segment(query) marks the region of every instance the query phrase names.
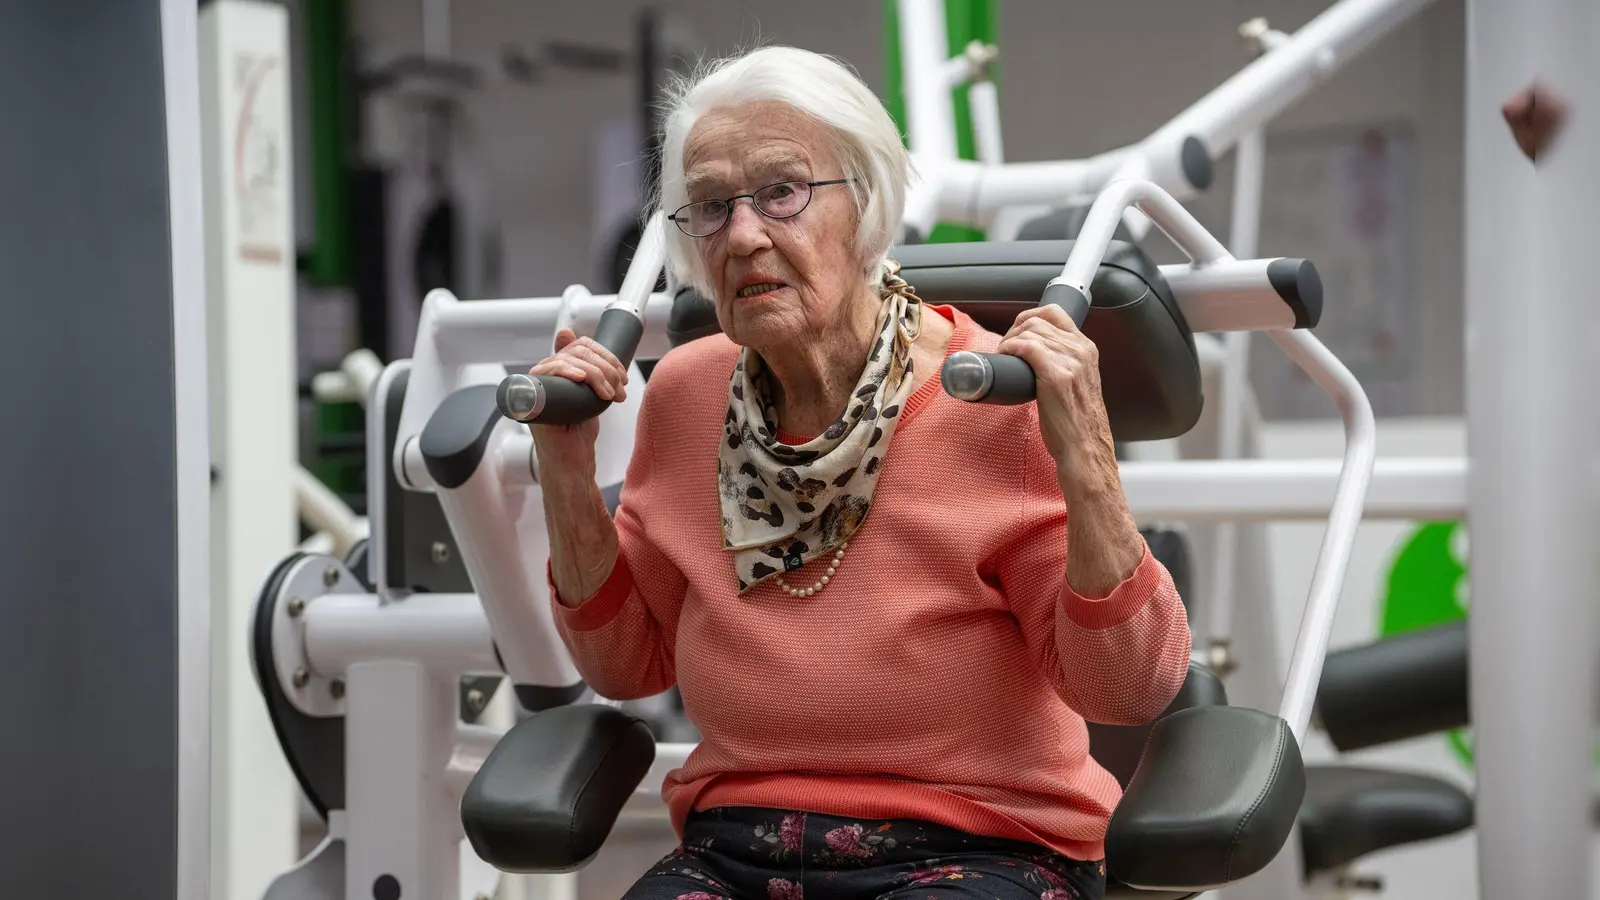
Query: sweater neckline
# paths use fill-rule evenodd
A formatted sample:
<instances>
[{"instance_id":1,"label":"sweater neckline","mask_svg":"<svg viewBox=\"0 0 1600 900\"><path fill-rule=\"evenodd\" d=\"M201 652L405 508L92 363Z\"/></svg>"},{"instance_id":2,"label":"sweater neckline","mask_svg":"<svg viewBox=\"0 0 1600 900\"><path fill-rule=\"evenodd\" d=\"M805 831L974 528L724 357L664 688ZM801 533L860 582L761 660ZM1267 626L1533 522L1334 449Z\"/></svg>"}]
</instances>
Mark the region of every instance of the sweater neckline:
<instances>
[{"instance_id":1,"label":"sweater neckline","mask_svg":"<svg viewBox=\"0 0 1600 900\"><path fill-rule=\"evenodd\" d=\"M946 361L951 354L967 349L971 341L973 324L971 319L952 306L929 304L926 309L944 317L954 325L954 331L945 352ZM943 389L937 372L921 384L906 401L901 416L902 428L924 406L933 401ZM813 440L814 436L796 435L779 428L775 437L779 442L791 446L798 446Z\"/></svg>"}]
</instances>

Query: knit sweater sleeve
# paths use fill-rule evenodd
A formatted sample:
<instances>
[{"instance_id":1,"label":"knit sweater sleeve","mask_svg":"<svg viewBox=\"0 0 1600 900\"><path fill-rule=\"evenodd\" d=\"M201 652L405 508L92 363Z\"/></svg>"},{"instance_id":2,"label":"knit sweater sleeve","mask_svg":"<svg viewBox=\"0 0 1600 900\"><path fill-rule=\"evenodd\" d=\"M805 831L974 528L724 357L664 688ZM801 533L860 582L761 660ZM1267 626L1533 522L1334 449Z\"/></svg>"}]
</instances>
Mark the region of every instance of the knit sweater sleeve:
<instances>
[{"instance_id":1,"label":"knit sweater sleeve","mask_svg":"<svg viewBox=\"0 0 1600 900\"><path fill-rule=\"evenodd\" d=\"M558 630L582 677L599 695L616 700L629 700L656 695L677 683L674 660L678 615L688 585L682 571L650 540L639 511L646 509L656 482L657 461L650 427L652 403L648 393L638 419L636 440L614 518L619 538L619 557L610 575L594 596L572 609L560 602L552 577L549 587Z\"/></svg>"},{"instance_id":2,"label":"knit sweater sleeve","mask_svg":"<svg viewBox=\"0 0 1600 900\"><path fill-rule=\"evenodd\" d=\"M1133 572L1104 598L1082 597L1069 586L1063 564L1069 538L1068 516L1054 461L1037 438L1026 451L1019 480L1021 493L1016 524L995 559L995 574L1018 622L1031 656L1064 702L1089 721L1107 724L1143 724L1159 716L1181 688L1189 663L1190 633L1186 614L1170 574L1145 545L1142 559Z\"/></svg>"}]
</instances>

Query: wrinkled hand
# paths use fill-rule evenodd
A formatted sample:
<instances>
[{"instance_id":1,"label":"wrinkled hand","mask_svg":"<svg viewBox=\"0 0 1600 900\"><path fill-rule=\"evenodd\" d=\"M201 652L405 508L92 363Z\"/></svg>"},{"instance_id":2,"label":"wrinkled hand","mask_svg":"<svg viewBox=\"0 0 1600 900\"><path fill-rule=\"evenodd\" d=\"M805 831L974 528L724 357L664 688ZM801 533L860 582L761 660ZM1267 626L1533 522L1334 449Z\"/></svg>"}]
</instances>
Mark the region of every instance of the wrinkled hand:
<instances>
[{"instance_id":1,"label":"wrinkled hand","mask_svg":"<svg viewBox=\"0 0 1600 900\"><path fill-rule=\"evenodd\" d=\"M1031 309L1021 313L999 344L998 351L1023 358L1034 371L1041 437L1065 477L1098 478L1097 470L1108 463L1115 473L1115 452L1101 389L1098 350L1094 343L1080 331L1063 309L1052 304Z\"/></svg>"},{"instance_id":2,"label":"wrinkled hand","mask_svg":"<svg viewBox=\"0 0 1600 900\"><path fill-rule=\"evenodd\" d=\"M528 374L563 377L590 386L600 398L612 402L625 401L628 371L610 351L588 337L579 338L569 329L561 329L555 340L556 353L544 359L530 369ZM594 467L594 447L599 427L598 419L592 419L569 426L529 423L542 470L580 474Z\"/></svg>"}]
</instances>

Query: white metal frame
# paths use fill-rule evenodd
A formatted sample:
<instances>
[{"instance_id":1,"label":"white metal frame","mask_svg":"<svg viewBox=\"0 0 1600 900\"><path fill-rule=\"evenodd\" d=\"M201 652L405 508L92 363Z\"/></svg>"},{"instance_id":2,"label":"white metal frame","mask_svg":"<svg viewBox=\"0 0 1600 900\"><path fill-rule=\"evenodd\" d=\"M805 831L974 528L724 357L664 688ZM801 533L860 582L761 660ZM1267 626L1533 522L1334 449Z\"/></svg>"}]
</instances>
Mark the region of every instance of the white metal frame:
<instances>
[{"instance_id":1,"label":"white metal frame","mask_svg":"<svg viewBox=\"0 0 1600 900\"><path fill-rule=\"evenodd\" d=\"M1595 603L1600 567L1594 539L1600 525L1600 427L1593 387L1600 375L1600 360L1593 347L1600 325L1591 292L1579 288L1596 233L1600 188L1591 168L1600 150L1594 88L1600 81L1600 10L1585 0L1525 0L1514 5L1468 0L1465 182L1467 221L1465 250L1466 386L1472 597L1469 661L1477 791L1478 866L1482 896L1590 898L1596 895L1592 809L1595 719L1600 693L1600 604ZM1554 145L1533 164L1520 154L1501 117L1501 104L1535 80L1573 105Z\"/></svg>"},{"instance_id":2,"label":"white metal frame","mask_svg":"<svg viewBox=\"0 0 1600 900\"><path fill-rule=\"evenodd\" d=\"M1134 178L1152 181L1179 199L1189 199L1196 192L1183 173L1182 154L1186 139L1199 139L1213 162L1226 154L1236 143L1282 112L1372 44L1429 4L1432 0L1340 0L1284 40L1270 39L1268 51L1141 141L1080 160L1016 163L963 160L956 158L947 61L942 57L946 41L942 5L934 0L900 0L900 22L909 145L920 180L909 193L904 222L926 236L937 222L951 222L989 230L1009 208L1087 204L1113 179ZM1136 235L1142 235L1146 224L1135 212L1128 220Z\"/></svg>"},{"instance_id":3,"label":"white metal frame","mask_svg":"<svg viewBox=\"0 0 1600 900\"><path fill-rule=\"evenodd\" d=\"M908 142L913 152L933 158L958 160L952 89L966 85L978 162L987 165L1000 165L1005 160L997 88L992 78L992 68L999 57L999 48L973 40L959 53L947 59L944 55L948 40L945 0L899 0L897 8L902 66L902 88L906 99Z\"/></svg>"},{"instance_id":4,"label":"white metal frame","mask_svg":"<svg viewBox=\"0 0 1600 900\"><path fill-rule=\"evenodd\" d=\"M176 696L176 857L173 861L177 900L198 900L211 896L213 815L212 808L212 736L213 620L210 585L208 416L206 325L206 231L202 179L203 155L197 6L177 0L161 0L160 18L167 161L167 212L171 252L174 403L174 466L177 552L175 561L177 623Z\"/></svg>"}]
</instances>

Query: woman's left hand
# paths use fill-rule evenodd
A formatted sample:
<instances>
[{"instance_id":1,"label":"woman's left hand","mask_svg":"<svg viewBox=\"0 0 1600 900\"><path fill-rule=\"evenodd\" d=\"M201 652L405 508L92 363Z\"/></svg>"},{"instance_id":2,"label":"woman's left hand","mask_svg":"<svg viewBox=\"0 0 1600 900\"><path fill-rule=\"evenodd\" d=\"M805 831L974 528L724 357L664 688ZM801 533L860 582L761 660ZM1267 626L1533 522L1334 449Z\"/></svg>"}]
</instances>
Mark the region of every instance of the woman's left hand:
<instances>
[{"instance_id":1,"label":"woman's left hand","mask_svg":"<svg viewBox=\"0 0 1600 900\"><path fill-rule=\"evenodd\" d=\"M1063 308L1052 304L1030 309L1020 314L999 344L998 351L1023 358L1034 371L1041 436L1048 450L1063 473L1076 472L1088 477L1101 464L1109 463L1115 473L1115 452L1101 389L1097 346L1075 326Z\"/></svg>"}]
</instances>

